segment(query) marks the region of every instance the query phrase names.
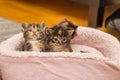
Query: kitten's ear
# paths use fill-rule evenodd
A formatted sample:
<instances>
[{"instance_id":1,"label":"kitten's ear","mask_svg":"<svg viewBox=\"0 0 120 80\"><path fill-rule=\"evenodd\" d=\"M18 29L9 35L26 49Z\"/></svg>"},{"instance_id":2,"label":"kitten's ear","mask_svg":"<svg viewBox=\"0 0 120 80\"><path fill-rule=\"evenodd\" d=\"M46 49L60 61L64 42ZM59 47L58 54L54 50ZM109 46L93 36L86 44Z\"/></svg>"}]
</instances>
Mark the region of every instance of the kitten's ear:
<instances>
[{"instance_id":1,"label":"kitten's ear","mask_svg":"<svg viewBox=\"0 0 120 80\"><path fill-rule=\"evenodd\" d=\"M69 19L65 18L61 21L69 21L67 20Z\"/></svg>"},{"instance_id":2,"label":"kitten's ear","mask_svg":"<svg viewBox=\"0 0 120 80\"><path fill-rule=\"evenodd\" d=\"M74 32L73 28L72 30L67 30L69 36L72 36Z\"/></svg>"},{"instance_id":3,"label":"kitten's ear","mask_svg":"<svg viewBox=\"0 0 120 80\"><path fill-rule=\"evenodd\" d=\"M74 26L75 31L78 27L77 25L74 25Z\"/></svg>"},{"instance_id":4,"label":"kitten's ear","mask_svg":"<svg viewBox=\"0 0 120 80\"><path fill-rule=\"evenodd\" d=\"M47 23L44 22L40 23L40 26L44 32L45 28L46 30L46 24Z\"/></svg>"},{"instance_id":5,"label":"kitten's ear","mask_svg":"<svg viewBox=\"0 0 120 80\"><path fill-rule=\"evenodd\" d=\"M22 27L22 31L26 31L25 30L27 26L27 24L26 23L22 23L21 25Z\"/></svg>"},{"instance_id":6,"label":"kitten's ear","mask_svg":"<svg viewBox=\"0 0 120 80\"><path fill-rule=\"evenodd\" d=\"M64 23L62 22L67 22L68 20L69 19L65 18L58 24Z\"/></svg>"},{"instance_id":7,"label":"kitten's ear","mask_svg":"<svg viewBox=\"0 0 120 80\"><path fill-rule=\"evenodd\" d=\"M63 20L58 23L59 26L60 24L68 21L67 17L66 19L65 17Z\"/></svg>"},{"instance_id":8,"label":"kitten's ear","mask_svg":"<svg viewBox=\"0 0 120 80\"><path fill-rule=\"evenodd\" d=\"M47 35L48 35L52 34L54 30L50 28L46 28L46 32L45 30L46 34Z\"/></svg>"}]
</instances>

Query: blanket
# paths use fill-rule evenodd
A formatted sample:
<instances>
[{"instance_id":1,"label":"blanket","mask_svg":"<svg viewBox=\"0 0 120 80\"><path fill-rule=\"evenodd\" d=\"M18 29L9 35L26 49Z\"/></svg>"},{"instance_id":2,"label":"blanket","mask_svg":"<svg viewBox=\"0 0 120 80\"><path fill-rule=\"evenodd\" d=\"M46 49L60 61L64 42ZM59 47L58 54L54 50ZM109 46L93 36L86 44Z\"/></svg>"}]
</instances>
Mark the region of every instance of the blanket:
<instances>
[{"instance_id":1,"label":"blanket","mask_svg":"<svg viewBox=\"0 0 120 80\"><path fill-rule=\"evenodd\" d=\"M119 41L114 37L108 34L98 30L89 28L85 28L80 26L78 29L77 33L78 35L71 41L71 45L73 49L74 52L33 52L21 51L21 48L24 43L24 41L22 33L16 35L1 43L0 46L0 65L3 77L3 80L51 80L119 80L120 78L120 52L120 48Z\"/></svg>"}]
</instances>

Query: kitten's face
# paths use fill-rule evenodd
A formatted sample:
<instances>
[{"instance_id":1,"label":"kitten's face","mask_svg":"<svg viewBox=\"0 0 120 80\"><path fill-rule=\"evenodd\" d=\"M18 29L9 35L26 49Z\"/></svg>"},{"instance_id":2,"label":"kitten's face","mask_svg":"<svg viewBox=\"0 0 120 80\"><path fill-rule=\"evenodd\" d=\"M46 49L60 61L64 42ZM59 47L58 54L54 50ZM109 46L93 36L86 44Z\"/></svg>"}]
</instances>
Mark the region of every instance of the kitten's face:
<instances>
[{"instance_id":1,"label":"kitten's face","mask_svg":"<svg viewBox=\"0 0 120 80\"><path fill-rule=\"evenodd\" d=\"M67 30L71 30L69 31L73 30L72 35L70 36L72 40L77 34L77 30L76 32L78 26L74 24L70 21L66 19L63 20L57 25L63 27Z\"/></svg>"},{"instance_id":2,"label":"kitten's face","mask_svg":"<svg viewBox=\"0 0 120 80\"><path fill-rule=\"evenodd\" d=\"M49 33L48 40L48 44L51 49L52 47L52 50L56 52L65 51L67 52L71 50L69 49L70 45L70 40L68 36L69 34L68 33L64 28L60 27L55 27L50 29L53 29L51 31L53 32Z\"/></svg>"},{"instance_id":3,"label":"kitten's face","mask_svg":"<svg viewBox=\"0 0 120 80\"><path fill-rule=\"evenodd\" d=\"M29 25L23 24L22 23L23 31L25 39L32 40L42 39L44 36L45 24L44 23L40 24L37 24L33 23L31 24L27 24Z\"/></svg>"}]
</instances>

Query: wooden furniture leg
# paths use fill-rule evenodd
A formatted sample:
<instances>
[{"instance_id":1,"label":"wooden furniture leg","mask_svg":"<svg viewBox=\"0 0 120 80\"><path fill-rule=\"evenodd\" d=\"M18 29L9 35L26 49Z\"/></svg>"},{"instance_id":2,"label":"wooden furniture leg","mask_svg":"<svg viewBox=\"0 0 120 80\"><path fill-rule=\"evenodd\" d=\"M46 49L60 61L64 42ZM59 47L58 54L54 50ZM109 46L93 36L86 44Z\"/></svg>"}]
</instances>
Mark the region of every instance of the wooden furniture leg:
<instances>
[{"instance_id":1,"label":"wooden furniture leg","mask_svg":"<svg viewBox=\"0 0 120 80\"><path fill-rule=\"evenodd\" d=\"M104 11L104 7L97 7L99 8L91 6L89 8L89 15L88 22L88 26L93 27L97 28L95 27L101 27L103 22Z\"/></svg>"}]
</instances>

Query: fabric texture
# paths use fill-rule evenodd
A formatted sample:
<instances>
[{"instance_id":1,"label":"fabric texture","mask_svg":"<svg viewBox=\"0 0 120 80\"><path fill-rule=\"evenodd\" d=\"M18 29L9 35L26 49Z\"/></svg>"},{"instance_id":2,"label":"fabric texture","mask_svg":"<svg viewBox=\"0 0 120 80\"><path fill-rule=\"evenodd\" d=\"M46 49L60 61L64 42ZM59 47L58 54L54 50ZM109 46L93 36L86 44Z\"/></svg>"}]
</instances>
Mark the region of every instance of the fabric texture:
<instances>
[{"instance_id":1,"label":"fabric texture","mask_svg":"<svg viewBox=\"0 0 120 80\"><path fill-rule=\"evenodd\" d=\"M0 42L1 42L11 37L16 34L21 32L21 29L20 24L16 23L16 22L5 19L1 17L0 18L0 31L1 29L0 34Z\"/></svg>"},{"instance_id":2,"label":"fabric texture","mask_svg":"<svg viewBox=\"0 0 120 80\"><path fill-rule=\"evenodd\" d=\"M89 28L85 28L81 26L78 29L77 33L78 35L71 41L71 45L74 50L74 52L40 52L25 52L21 51L21 47L23 43L24 45L24 41L22 33L16 35L1 43L0 46L0 65L3 77L3 80L50 80L119 80L120 78L120 45L118 40L114 37L108 34L98 30ZM81 50L87 52L82 53Z\"/></svg>"}]
</instances>

